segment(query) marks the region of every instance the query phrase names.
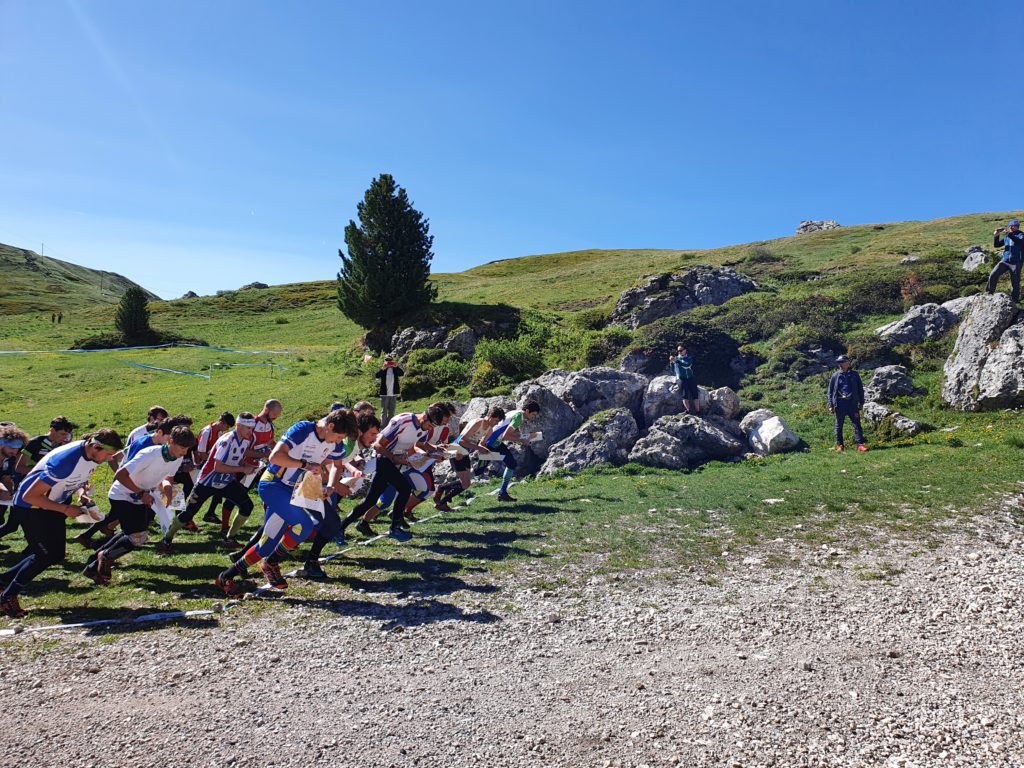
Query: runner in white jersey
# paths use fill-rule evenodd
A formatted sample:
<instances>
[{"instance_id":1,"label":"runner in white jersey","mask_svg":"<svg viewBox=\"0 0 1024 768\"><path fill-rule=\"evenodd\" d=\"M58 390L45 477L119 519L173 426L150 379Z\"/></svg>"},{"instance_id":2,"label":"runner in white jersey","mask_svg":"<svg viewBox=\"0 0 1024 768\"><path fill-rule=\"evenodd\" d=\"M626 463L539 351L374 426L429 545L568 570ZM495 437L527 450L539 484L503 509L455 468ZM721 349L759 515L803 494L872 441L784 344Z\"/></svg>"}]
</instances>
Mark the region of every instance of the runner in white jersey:
<instances>
[{"instance_id":1,"label":"runner in white jersey","mask_svg":"<svg viewBox=\"0 0 1024 768\"><path fill-rule=\"evenodd\" d=\"M252 442L253 457L247 460L251 467L251 472L242 478L242 484L248 493L257 484L270 452L275 446L274 422L281 415L283 408L281 402L276 399L269 399L256 417L256 424L254 428ZM222 508L221 535L225 545L234 548L240 546L237 537L248 520L248 516L239 512L235 514L235 505L230 501L225 501Z\"/></svg>"},{"instance_id":2,"label":"runner in white jersey","mask_svg":"<svg viewBox=\"0 0 1024 768\"><path fill-rule=\"evenodd\" d=\"M161 554L173 554L172 542L179 529L187 527L207 499L229 499L248 517L253 505L248 492L239 480L250 470L245 460L251 457L253 432L256 422L255 416L248 412L241 412L236 420L232 417L235 429L220 436L210 452L184 510L177 515L166 532L158 548Z\"/></svg>"},{"instance_id":3,"label":"runner in white jersey","mask_svg":"<svg viewBox=\"0 0 1024 768\"><path fill-rule=\"evenodd\" d=\"M100 463L109 461L121 451L124 443L113 429L101 429L79 440L54 449L32 468L19 487L13 503L23 511L22 523L27 543L27 556L0 576L3 591L0 595L0 609L13 618L22 618L26 613L19 603L18 595L25 586L48 567L64 560L66 551L65 518L77 518L84 510L69 504L74 492L85 486Z\"/></svg>"},{"instance_id":4,"label":"runner in white jersey","mask_svg":"<svg viewBox=\"0 0 1024 768\"><path fill-rule=\"evenodd\" d=\"M450 464L458 478L438 487L433 496L435 507L441 511L451 511L450 502L471 485L471 451L487 452L485 445L493 429L505 419L505 410L496 406L490 409L484 417L472 420L465 427L453 443L466 453L450 460Z\"/></svg>"},{"instance_id":5,"label":"runner in white jersey","mask_svg":"<svg viewBox=\"0 0 1024 768\"><path fill-rule=\"evenodd\" d=\"M82 573L101 585L109 583L111 564L119 558L145 544L147 540L146 530L156 513L156 506L166 507L173 489L173 479L185 456L196 445L196 439L188 426L180 425L172 430L169 442L143 449L119 468L108 495L112 512L118 511L122 533L111 537L90 559Z\"/></svg>"},{"instance_id":6,"label":"runner in white jersey","mask_svg":"<svg viewBox=\"0 0 1024 768\"><path fill-rule=\"evenodd\" d=\"M147 419L145 423L137 427L130 432L124 445L129 445L138 439L154 431L158 423L169 416L169 412L161 406L152 406L147 413Z\"/></svg>"}]
</instances>

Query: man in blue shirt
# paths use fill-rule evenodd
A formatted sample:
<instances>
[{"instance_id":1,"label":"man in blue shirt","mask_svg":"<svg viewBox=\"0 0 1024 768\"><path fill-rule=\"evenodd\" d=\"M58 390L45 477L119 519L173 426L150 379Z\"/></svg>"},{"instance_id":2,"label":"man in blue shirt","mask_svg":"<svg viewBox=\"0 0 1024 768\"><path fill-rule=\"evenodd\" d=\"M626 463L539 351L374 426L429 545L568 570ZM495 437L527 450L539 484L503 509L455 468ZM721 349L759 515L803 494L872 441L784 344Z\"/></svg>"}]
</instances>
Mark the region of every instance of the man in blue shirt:
<instances>
[{"instance_id":1,"label":"man in blue shirt","mask_svg":"<svg viewBox=\"0 0 1024 768\"><path fill-rule=\"evenodd\" d=\"M844 449L843 430L845 419L848 417L853 425L856 445L859 452L867 451L863 435L860 416L860 411L864 403L864 389L859 374L851 368L850 360L845 354L836 358L840 369L833 374L828 385L828 400L829 410L835 415L836 451L841 453Z\"/></svg>"},{"instance_id":2,"label":"man in blue shirt","mask_svg":"<svg viewBox=\"0 0 1024 768\"><path fill-rule=\"evenodd\" d=\"M693 366L693 358L689 354L686 345L678 345L677 354L669 356L669 362L673 372L679 382L679 386L683 397L683 405L687 414L694 415L699 415L699 392L694 375Z\"/></svg>"},{"instance_id":3,"label":"man in blue shirt","mask_svg":"<svg viewBox=\"0 0 1024 768\"><path fill-rule=\"evenodd\" d=\"M1024 259L1024 233L1021 233L1018 219L1013 219L1008 223L1007 228L997 228L994 232L993 247L1003 249L1002 257L992 270L987 281L986 292L990 294L994 294L999 277L1005 272L1009 272L1011 283L1011 297L1013 302L1018 303L1020 296L1021 266Z\"/></svg>"}]
</instances>

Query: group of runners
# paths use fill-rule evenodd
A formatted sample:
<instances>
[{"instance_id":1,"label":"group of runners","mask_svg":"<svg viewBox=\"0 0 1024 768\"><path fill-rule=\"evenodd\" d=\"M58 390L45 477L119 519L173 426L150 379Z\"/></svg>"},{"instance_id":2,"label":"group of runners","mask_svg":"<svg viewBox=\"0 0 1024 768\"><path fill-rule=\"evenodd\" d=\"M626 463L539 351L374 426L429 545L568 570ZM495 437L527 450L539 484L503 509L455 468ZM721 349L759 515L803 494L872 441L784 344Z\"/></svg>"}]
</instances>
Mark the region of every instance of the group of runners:
<instances>
[{"instance_id":1,"label":"group of runners","mask_svg":"<svg viewBox=\"0 0 1024 768\"><path fill-rule=\"evenodd\" d=\"M232 596L250 569L259 568L271 588L288 588L280 563L305 542L309 543L300 577L326 579L320 561L324 548L332 541L343 547L350 526L369 538L376 535L371 523L389 509L389 537L407 542L417 506L430 500L438 510L448 511L453 500L471 486L473 455L504 468L496 499L515 501L507 491L518 464L510 445L525 445L540 435L527 430L541 410L535 400L507 413L498 406L458 427L458 411L452 403L436 402L420 413L399 413L382 426L371 403L363 401L350 408L336 402L322 418L297 421L278 438L275 423L283 411L280 401L271 398L259 412L224 413L195 433L193 419L154 405L145 422L123 439L115 430L103 427L74 440L75 426L63 416L53 419L48 434L31 438L13 422L0 422L0 511L7 511L0 538L22 528L27 546L18 561L0 575L0 611L16 619L26 615L18 596L43 570L66 560L67 519L88 525L73 538L90 552L82 573L100 587L109 583L114 563L147 543L150 531L161 531L155 544L161 555L174 556L174 539L181 530L199 532L195 517L206 506L202 520L219 526L220 543L230 550L227 566L215 579L217 588ZM94 496L93 473L105 463L114 473L105 514ZM239 539L256 505L250 492L255 489L262 508L262 522L244 543ZM449 460L455 477L437 486L433 478L436 465ZM339 508L342 500L362 497L347 514Z\"/></svg>"}]
</instances>

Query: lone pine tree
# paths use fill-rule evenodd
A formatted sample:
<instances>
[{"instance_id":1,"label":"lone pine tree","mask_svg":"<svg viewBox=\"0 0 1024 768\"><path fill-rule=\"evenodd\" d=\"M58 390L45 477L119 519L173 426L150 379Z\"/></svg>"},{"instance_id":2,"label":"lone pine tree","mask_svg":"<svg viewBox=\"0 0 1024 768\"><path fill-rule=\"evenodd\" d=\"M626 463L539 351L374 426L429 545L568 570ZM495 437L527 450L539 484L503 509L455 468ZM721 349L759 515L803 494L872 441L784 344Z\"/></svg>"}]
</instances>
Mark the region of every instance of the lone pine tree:
<instances>
[{"instance_id":1,"label":"lone pine tree","mask_svg":"<svg viewBox=\"0 0 1024 768\"><path fill-rule=\"evenodd\" d=\"M388 174L382 174L371 183L357 209L359 223L350 220L344 232L348 255L339 249L342 266L337 278L338 305L341 312L362 328L379 329L389 325L397 318L429 304L436 298L436 289L429 281L433 237L429 233L429 221L410 204L406 191Z\"/></svg>"},{"instance_id":2,"label":"lone pine tree","mask_svg":"<svg viewBox=\"0 0 1024 768\"><path fill-rule=\"evenodd\" d=\"M115 322L117 328L126 340L139 339L145 338L152 334L148 305L148 299L145 292L140 287L129 287L122 296L116 311Z\"/></svg>"}]
</instances>

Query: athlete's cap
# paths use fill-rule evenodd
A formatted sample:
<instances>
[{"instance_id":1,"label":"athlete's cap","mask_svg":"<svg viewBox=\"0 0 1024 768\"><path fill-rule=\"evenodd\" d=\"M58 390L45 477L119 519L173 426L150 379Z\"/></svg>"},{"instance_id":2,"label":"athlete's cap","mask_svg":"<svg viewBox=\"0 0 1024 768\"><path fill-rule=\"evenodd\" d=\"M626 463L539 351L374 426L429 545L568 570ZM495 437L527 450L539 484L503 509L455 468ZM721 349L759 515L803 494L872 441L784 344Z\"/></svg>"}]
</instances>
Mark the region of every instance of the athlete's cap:
<instances>
[{"instance_id":1,"label":"athlete's cap","mask_svg":"<svg viewBox=\"0 0 1024 768\"><path fill-rule=\"evenodd\" d=\"M1019 221L1016 219L1012 219L1008 224L1009 227L1019 226Z\"/></svg>"},{"instance_id":2,"label":"athlete's cap","mask_svg":"<svg viewBox=\"0 0 1024 768\"><path fill-rule=\"evenodd\" d=\"M850 358L846 355L841 355L836 358L836 363L850 362Z\"/></svg>"},{"instance_id":3,"label":"athlete's cap","mask_svg":"<svg viewBox=\"0 0 1024 768\"><path fill-rule=\"evenodd\" d=\"M236 426L247 427L255 428L257 420L254 418L239 417L236 421Z\"/></svg>"}]
</instances>

